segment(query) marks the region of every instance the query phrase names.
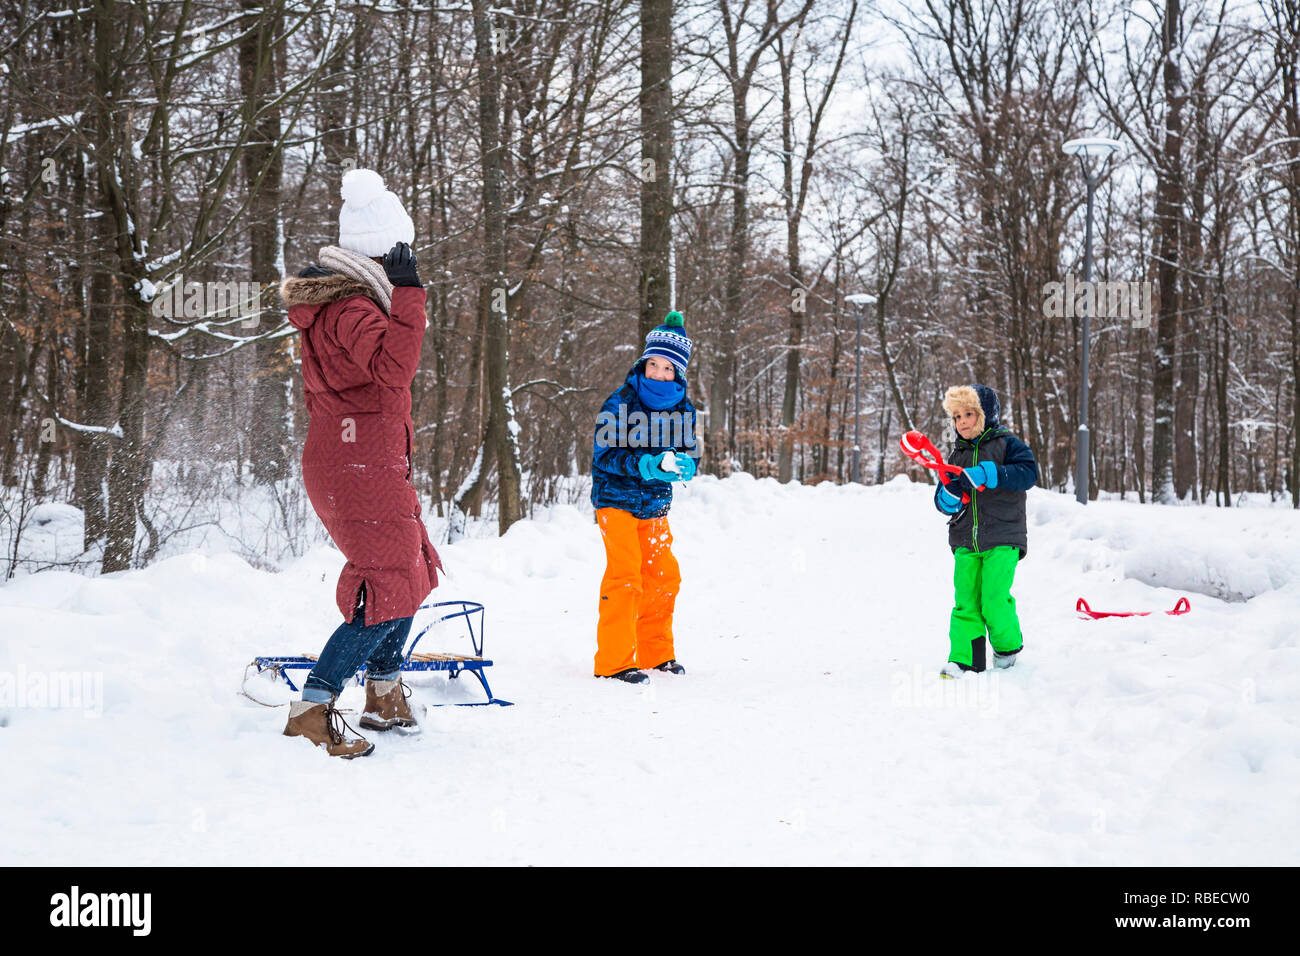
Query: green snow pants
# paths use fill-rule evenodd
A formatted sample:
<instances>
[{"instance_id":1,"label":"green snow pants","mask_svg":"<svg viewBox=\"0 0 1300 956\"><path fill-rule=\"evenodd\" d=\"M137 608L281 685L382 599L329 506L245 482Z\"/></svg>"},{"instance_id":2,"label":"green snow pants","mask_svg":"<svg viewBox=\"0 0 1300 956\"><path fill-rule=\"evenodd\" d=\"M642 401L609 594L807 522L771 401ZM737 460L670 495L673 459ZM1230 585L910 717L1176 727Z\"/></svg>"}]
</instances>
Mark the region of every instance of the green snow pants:
<instances>
[{"instance_id":1,"label":"green snow pants","mask_svg":"<svg viewBox=\"0 0 1300 956\"><path fill-rule=\"evenodd\" d=\"M954 574L955 602L950 621L950 661L970 666L979 672L985 668L984 639L986 631L995 651L1004 652L1019 650L1022 645L1022 636L1015 603L1010 590L1020 554L1016 546L998 546L982 552L964 548L956 548Z\"/></svg>"}]
</instances>

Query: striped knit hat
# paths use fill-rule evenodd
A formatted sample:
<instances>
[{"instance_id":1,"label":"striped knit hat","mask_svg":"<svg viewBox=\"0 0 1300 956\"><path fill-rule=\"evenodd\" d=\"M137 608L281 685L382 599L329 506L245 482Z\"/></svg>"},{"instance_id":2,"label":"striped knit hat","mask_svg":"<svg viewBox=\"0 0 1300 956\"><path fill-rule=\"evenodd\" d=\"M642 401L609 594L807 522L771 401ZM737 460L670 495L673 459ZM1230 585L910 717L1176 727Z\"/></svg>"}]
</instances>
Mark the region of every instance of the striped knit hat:
<instances>
[{"instance_id":1,"label":"striped knit hat","mask_svg":"<svg viewBox=\"0 0 1300 956\"><path fill-rule=\"evenodd\" d=\"M663 324L653 329L647 336L644 350L641 357L642 362L651 355L667 358L673 365L679 376L684 379L692 348L692 340L684 333L684 318L680 312L672 311L667 314Z\"/></svg>"}]
</instances>

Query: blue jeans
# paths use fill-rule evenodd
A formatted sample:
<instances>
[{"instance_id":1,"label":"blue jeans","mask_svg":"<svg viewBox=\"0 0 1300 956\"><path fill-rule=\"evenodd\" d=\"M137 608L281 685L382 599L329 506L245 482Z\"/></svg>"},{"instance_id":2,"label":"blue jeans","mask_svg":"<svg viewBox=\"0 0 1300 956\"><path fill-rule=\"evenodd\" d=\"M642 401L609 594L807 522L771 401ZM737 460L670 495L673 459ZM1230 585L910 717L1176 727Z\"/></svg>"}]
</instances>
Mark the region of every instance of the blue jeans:
<instances>
[{"instance_id":1,"label":"blue jeans","mask_svg":"<svg viewBox=\"0 0 1300 956\"><path fill-rule=\"evenodd\" d=\"M350 623L341 624L329 638L317 662L304 683L302 700L315 703L330 701L338 696L343 686L365 663L368 678L390 680L397 679L404 656L404 650L413 618L409 617L395 619L363 627L363 608L359 607Z\"/></svg>"}]
</instances>

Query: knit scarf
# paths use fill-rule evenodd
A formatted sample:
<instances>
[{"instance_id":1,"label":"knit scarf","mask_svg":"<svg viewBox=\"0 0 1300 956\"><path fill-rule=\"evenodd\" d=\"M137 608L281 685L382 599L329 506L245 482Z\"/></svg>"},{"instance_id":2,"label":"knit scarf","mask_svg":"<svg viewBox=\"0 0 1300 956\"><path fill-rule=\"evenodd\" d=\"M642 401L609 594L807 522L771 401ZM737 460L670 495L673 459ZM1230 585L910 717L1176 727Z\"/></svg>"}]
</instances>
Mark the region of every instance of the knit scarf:
<instances>
[{"instance_id":1,"label":"knit scarf","mask_svg":"<svg viewBox=\"0 0 1300 956\"><path fill-rule=\"evenodd\" d=\"M382 266L370 258L336 246L327 246L320 249L318 258L322 266L366 284L373 292L386 315L391 313L391 299L393 287Z\"/></svg>"},{"instance_id":2,"label":"knit scarf","mask_svg":"<svg viewBox=\"0 0 1300 956\"><path fill-rule=\"evenodd\" d=\"M680 380L660 381L649 379L638 371L634 387L641 401L652 410L665 410L671 408L680 402L685 394L685 386Z\"/></svg>"}]
</instances>

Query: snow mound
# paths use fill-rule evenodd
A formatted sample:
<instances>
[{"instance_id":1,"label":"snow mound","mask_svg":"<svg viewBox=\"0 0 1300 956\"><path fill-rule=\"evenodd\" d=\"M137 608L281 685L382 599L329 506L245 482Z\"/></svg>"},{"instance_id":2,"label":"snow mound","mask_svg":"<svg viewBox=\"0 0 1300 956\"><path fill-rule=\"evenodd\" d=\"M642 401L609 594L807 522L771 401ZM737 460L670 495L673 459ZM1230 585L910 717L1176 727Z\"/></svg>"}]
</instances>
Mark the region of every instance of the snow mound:
<instances>
[{"instance_id":1,"label":"snow mound","mask_svg":"<svg viewBox=\"0 0 1300 956\"><path fill-rule=\"evenodd\" d=\"M32 509L27 518L29 527L35 529L39 528L48 533L81 534L85 518L81 510L71 505L54 502L46 502L38 505Z\"/></svg>"},{"instance_id":2,"label":"snow mound","mask_svg":"<svg viewBox=\"0 0 1300 956\"><path fill-rule=\"evenodd\" d=\"M1283 516L1282 509L1216 509L1207 507L1167 506L1114 501L1094 502L1082 508L1071 498L1036 488L1029 493L1030 551L1034 551L1037 528L1051 527L1054 540L1052 557L1066 557L1085 571L1102 571L1158 588L1200 594L1236 603L1295 584L1300 561L1300 524L1288 509Z\"/></svg>"},{"instance_id":3,"label":"snow mound","mask_svg":"<svg viewBox=\"0 0 1300 956\"><path fill-rule=\"evenodd\" d=\"M1231 602L1241 602L1283 585L1287 577L1282 567L1262 557L1249 555L1246 550L1234 544L1223 544L1207 549L1171 549L1166 545L1149 543L1124 556L1124 575L1152 586L1184 590L1219 598Z\"/></svg>"}]
</instances>

